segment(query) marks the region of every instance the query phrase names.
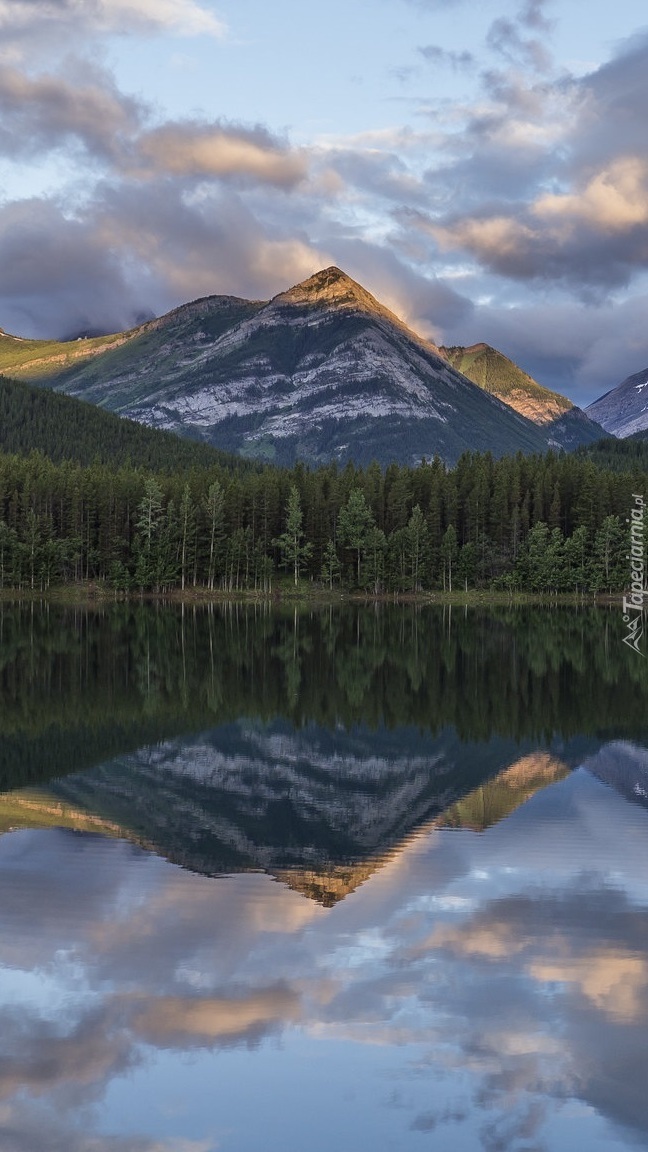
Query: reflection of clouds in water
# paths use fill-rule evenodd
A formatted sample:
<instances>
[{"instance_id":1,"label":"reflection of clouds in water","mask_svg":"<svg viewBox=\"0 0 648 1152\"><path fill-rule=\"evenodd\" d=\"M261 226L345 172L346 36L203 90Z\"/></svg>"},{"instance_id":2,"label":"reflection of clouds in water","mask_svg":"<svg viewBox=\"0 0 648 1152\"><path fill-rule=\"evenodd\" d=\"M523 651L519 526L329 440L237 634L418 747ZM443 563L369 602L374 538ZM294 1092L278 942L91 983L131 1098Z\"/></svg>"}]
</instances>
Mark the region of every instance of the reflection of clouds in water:
<instances>
[{"instance_id":1,"label":"reflection of clouds in water","mask_svg":"<svg viewBox=\"0 0 648 1152\"><path fill-rule=\"evenodd\" d=\"M132 1023L134 1033L155 1046L185 1048L243 1042L252 1045L271 1032L292 1021L297 1021L301 1013L300 997L292 990L279 986L262 990L255 994L241 997L199 998L161 997L145 1001L134 1013Z\"/></svg>"},{"instance_id":2,"label":"reflection of clouds in water","mask_svg":"<svg viewBox=\"0 0 648 1152\"><path fill-rule=\"evenodd\" d=\"M56 1024L27 1009L5 1009L0 1020L0 1093L15 1118L18 1087L67 1116L99 1099L108 1082L161 1049L198 1054L238 1045L250 1048L285 1030L284 1045L298 1032L319 1048L319 1074L325 1074L326 1042L349 1041L355 1077L366 1075L357 1045L379 1046L393 1057L394 1079L418 1089L408 1102L403 1124L413 1143L424 1134L440 1149L477 1116L479 1146L487 1151L536 1147L558 1112L567 1116L572 1098L643 1135L647 1135L645 1030L648 1023L648 914L638 895L646 902L646 816L579 772L483 835L437 831L412 843L344 902L328 911L266 877L252 874L216 881L188 874L120 843L58 833L22 833L0 839L0 862L12 880L0 890L0 911L5 927L0 947L3 963L16 967L39 964L50 979L68 981L66 1011ZM158 1152L155 1143L70 1143L71 1152ZM40 1145L24 1128L7 1149L57 1148L56 1140ZM545 856L547 885L542 886L536 864ZM596 861L597 875L573 870ZM81 995L71 973L82 971Z\"/></svg>"},{"instance_id":3,"label":"reflection of clouds in water","mask_svg":"<svg viewBox=\"0 0 648 1152\"><path fill-rule=\"evenodd\" d=\"M62 1116L44 1102L24 1101L19 1100L14 1103L0 1108L0 1146L4 1152L215 1152L215 1147L211 1140L171 1139L154 1139L112 1136L107 1136L91 1133L83 1126L88 1123L88 1113L78 1118L78 1124Z\"/></svg>"},{"instance_id":4,"label":"reflection of clouds in water","mask_svg":"<svg viewBox=\"0 0 648 1152\"><path fill-rule=\"evenodd\" d=\"M69 1102L74 1103L87 1099L107 1078L124 1070L134 1058L132 1043L121 1014L114 1012L112 1003L86 1012L66 1029L65 1022L56 1025L19 1010L6 1009L0 1016L0 1098L5 1100L21 1090L32 1096L44 1095L52 1091L64 1091Z\"/></svg>"}]
</instances>

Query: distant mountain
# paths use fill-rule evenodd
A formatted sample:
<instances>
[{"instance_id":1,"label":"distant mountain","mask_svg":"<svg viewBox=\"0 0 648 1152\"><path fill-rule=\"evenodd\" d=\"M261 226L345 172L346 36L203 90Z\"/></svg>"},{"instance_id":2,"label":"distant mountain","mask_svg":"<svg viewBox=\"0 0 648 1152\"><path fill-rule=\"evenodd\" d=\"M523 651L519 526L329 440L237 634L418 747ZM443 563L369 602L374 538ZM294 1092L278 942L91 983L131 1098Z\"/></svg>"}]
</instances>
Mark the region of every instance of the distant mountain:
<instances>
[{"instance_id":1,"label":"distant mountain","mask_svg":"<svg viewBox=\"0 0 648 1152\"><path fill-rule=\"evenodd\" d=\"M197 788L192 809L186 791L171 798L168 772L161 774L160 784L166 801L173 799L178 806L184 845L180 851L167 822L152 821L147 830L150 838L132 831L132 815L120 824L96 814L91 808L115 807L101 788L93 795L86 778L71 777L52 785L52 790L25 789L0 795L0 834L14 829L56 827L129 839L191 869L209 872L264 867L288 887L329 908L346 897L415 838L435 829L463 828L481 832L507 817L540 790L563 779L571 770L563 761L539 750L510 765L427 822L416 810L420 824L408 822L404 812L391 814L402 822L393 829L385 821L384 789L397 809L423 790L423 778L411 770L416 766L407 756L402 762L372 763L372 769L380 768L382 779L374 779L367 767L352 761L347 779L333 773L329 764L317 763L327 773L326 788L317 787L315 776L309 780L305 765L301 766L300 794L305 808L301 825L305 834L313 828L313 845L303 847L301 860L288 867L275 867L285 852L276 841L285 833L287 808L281 778L270 790L269 781L259 775L260 796L256 822L252 823L244 810L250 782L242 777L243 764L239 764L240 780L232 770L226 796L217 794L226 781L212 777L208 784L215 789L223 810L220 820L206 790ZM335 828L345 816L349 823L348 841L342 848ZM434 788L429 789L425 806L436 812ZM231 844L245 847L245 856L233 858ZM60 796L80 795L81 805ZM238 810L238 827L231 825L235 806ZM127 793L137 804L137 785ZM191 846L200 844L200 855L191 855ZM100 775L105 788L106 775Z\"/></svg>"},{"instance_id":2,"label":"distant mountain","mask_svg":"<svg viewBox=\"0 0 648 1152\"><path fill-rule=\"evenodd\" d=\"M588 416L599 423L610 433L623 438L648 430L648 368L630 376L590 405L586 410Z\"/></svg>"},{"instance_id":3,"label":"distant mountain","mask_svg":"<svg viewBox=\"0 0 648 1152\"><path fill-rule=\"evenodd\" d=\"M563 760L544 751L536 751L530 755L524 756L479 787L455 804L435 822L439 827L468 828L480 832L506 818L541 789L566 777L571 770Z\"/></svg>"},{"instance_id":4,"label":"distant mountain","mask_svg":"<svg viewBox=\"0 0 648 1152\"><path fill-rule=\"evenodd\" d=\"M569 450L581 445L597 441L605 435L604 429L567 398L541 385L502 353L485 343L479 343L468 347L456 346L439 348L441 352L455 368L487 392L495 396L545 431L551 445Z\"/></svg>"},{"instance_id":5,"label":"distant mountain","mask_svg":"<svg viewBox=\"0 0 648 1152\"><path fill-rule=\"evenodd\" d=\"M464 450L489 450L497 456L516 451L543 452L555 442L545 429L477 386L454 367L435 345L417 335L341 270L332 266L266 303L219 295L193 302L127 333L63 344L0 337L0 370L75 395L148 425L200 438L220 448L281 463L337 461L415 463L436 454L453 463ZM574 428L574 445L590 434Z\"/></svg>"}]
</instances>

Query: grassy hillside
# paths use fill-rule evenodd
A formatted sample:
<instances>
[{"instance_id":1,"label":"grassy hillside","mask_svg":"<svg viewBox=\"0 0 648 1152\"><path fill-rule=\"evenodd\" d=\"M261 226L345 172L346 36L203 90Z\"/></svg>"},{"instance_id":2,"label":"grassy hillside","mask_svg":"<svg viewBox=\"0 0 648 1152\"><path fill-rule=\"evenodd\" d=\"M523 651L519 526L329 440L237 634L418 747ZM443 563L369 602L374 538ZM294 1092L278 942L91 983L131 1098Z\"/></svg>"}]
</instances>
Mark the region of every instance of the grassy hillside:
<instances>
[{"instance_id":1,"label":"grassy hillside","mask_svg":"<svg viewBox=\"0 0 648 1152\"><path fill-rule=\"evenodd\" d=\"M0 372L23 376L30 379L47 379L71 366L77 365L97 355L103 354L128 340L129 333L68 341L30 340L8 335L0 328Z\"/></svg>"}]
</instances>

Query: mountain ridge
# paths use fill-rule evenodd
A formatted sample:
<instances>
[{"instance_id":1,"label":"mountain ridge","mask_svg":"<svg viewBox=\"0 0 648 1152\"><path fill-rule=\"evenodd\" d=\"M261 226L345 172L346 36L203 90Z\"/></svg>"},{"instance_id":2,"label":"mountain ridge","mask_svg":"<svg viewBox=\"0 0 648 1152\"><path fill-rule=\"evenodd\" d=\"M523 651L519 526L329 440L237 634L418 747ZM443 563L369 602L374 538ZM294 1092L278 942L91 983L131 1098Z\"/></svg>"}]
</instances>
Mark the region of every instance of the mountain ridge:
<instances>
[{"instance_id":1,"label":"mountain ridge","mask_svg":"<svg viewBox=\"0 0 648 1152\"><path fill-rule=\"evenodd\" d=\"M0 339L0 371L60 390L150 426L204 440L218 448L280 464L337 462L415 464L436 454L452 465L464 451L491 451L496 456L518 451L535 454L564 444L554 425L551 436L497 395L490 394L456 368L436 345L420 336L337 266L330 266L267 301L248 301L232 296L202 297L125 333L74 342L74 346L26 342L12 361L10 341ZM574 446L596 435L588 428L575 427L570 433Z\"/></svg>"}]
</instances>

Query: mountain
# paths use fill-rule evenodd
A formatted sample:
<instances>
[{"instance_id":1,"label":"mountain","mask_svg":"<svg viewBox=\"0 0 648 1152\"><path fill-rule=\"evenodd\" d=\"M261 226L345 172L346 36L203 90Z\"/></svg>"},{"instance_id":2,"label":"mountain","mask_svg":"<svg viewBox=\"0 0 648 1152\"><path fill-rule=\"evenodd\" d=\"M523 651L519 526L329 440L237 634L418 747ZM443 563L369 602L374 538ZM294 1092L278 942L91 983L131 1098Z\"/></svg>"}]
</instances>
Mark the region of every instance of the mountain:
<instances>
[{"instance_id":1,"label":"mountain","mask_svg":"<svg viewBox=\"0 0 648 1152\"><path fill-rule=\"evenodd\" d=\"M548 436L550 445L569 450L581 445L597 441L605 435L604 429L567 398L541 385L502 353L485 343L479 343L468 347L458 346L440 347L440 351L456 369L490 394L497 397L516 411L542 428Z\"/></svg>"},{"instance_id":2,"label":"mountain","mask_svg":"<svg viewBox=\"0 0 648 1152\"><path fill-rule=\"evenodd\" d=\"M588 416L602 425L608 432L620 437L626 437L648 429L648 368L628 377L614 388L592 403L586 410Z\"/></svg>"},{"instance_id":3,"label":"mountain","mask_svg":"<svg viewBox=\"0 0 648 1152\"><path fill-rule=\"evenodd\" d=\"M285 464L300 458L312 463L340 460L414 463L436 454L453 463L464 450L490 450L497 456L516 451L543 452L551 444L545 430L472 382L454 368L435 345L417 335L341 270L332 266L267 302L218 295L193 302L127 333L63 344L0 337L0 371L50 386L155 427L198 437L219 448Z\"/></svg>"}]
</instances>

